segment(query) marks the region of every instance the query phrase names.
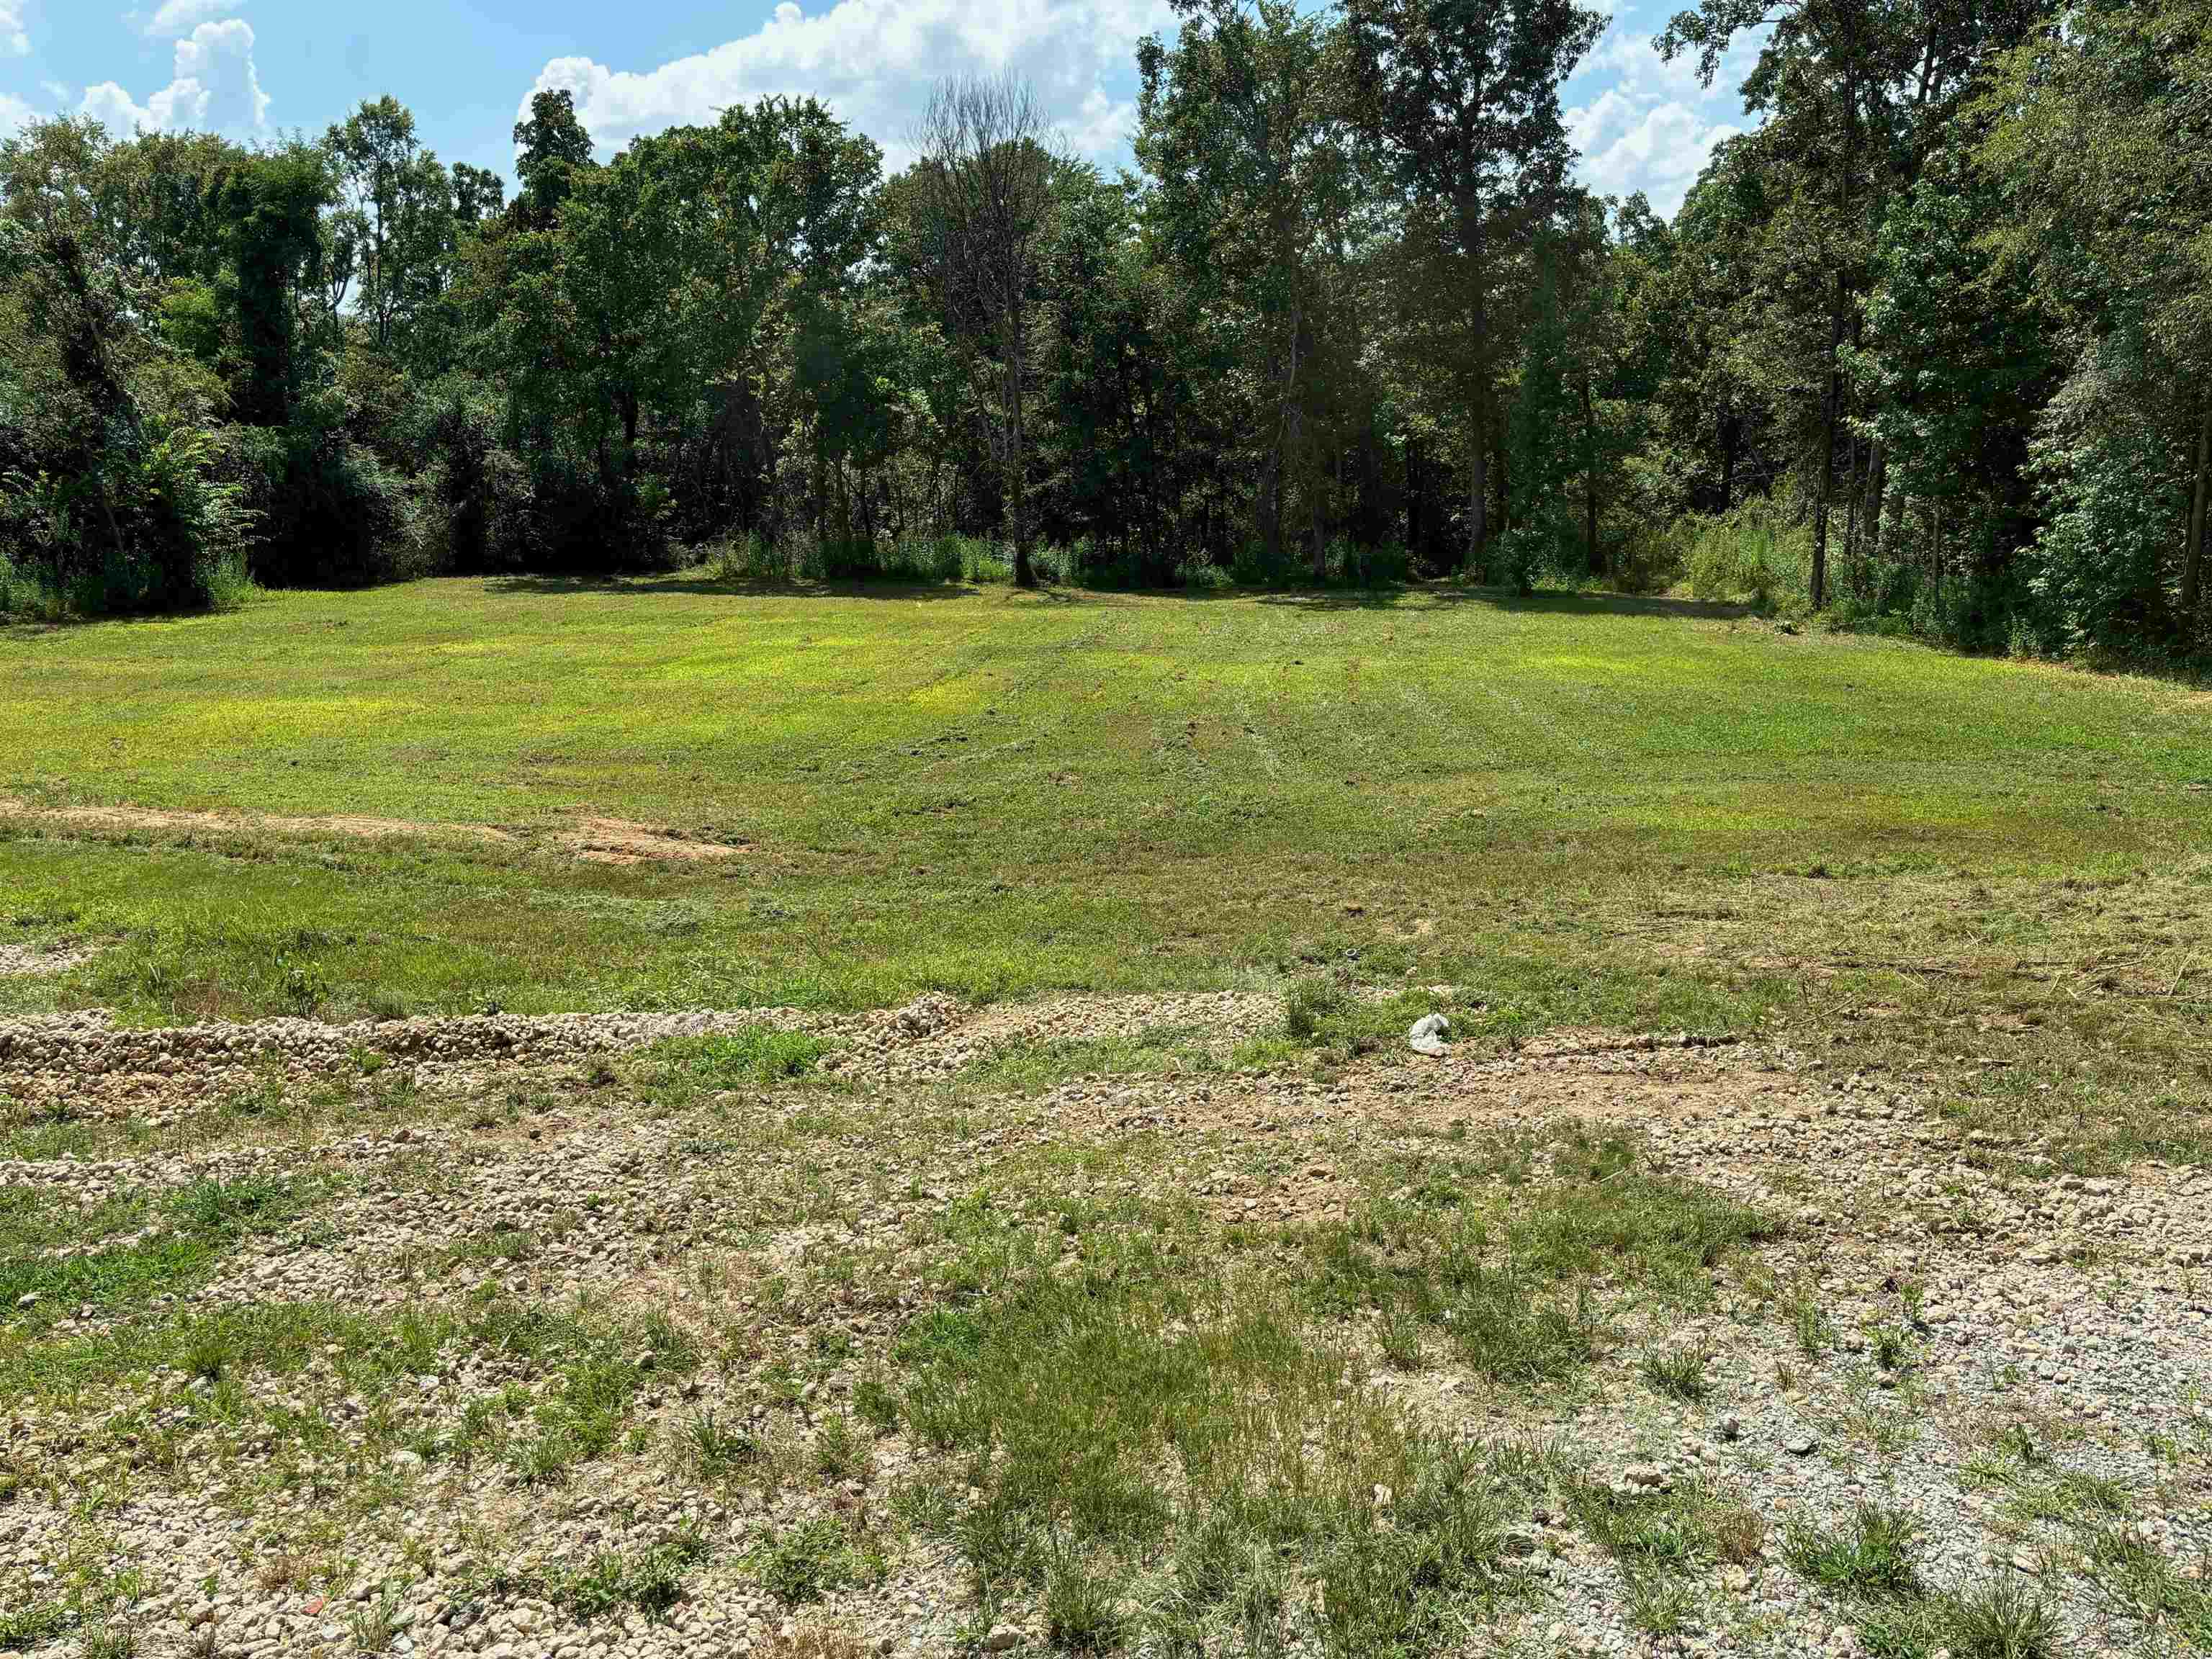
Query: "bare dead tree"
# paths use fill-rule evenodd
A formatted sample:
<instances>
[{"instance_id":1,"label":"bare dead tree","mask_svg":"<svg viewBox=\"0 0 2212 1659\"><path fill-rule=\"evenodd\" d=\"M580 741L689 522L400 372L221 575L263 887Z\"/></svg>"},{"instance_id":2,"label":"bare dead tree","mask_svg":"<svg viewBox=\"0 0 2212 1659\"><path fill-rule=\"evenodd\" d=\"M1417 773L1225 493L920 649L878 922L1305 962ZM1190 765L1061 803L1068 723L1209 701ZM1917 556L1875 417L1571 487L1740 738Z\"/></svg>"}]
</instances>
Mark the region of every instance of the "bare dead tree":
<instances>
[{"instance_id":1,"label":"bare dead tree","mask_svg":"<svg viewBox=\"0 0 2212 1659\"><path fill-rule=\"evenodd\" d=\"M934 89L914 140L920 159L915 170L935 234L938 270L948 330L974 349L991 386L993 457L1000 465L1019 586L1034 586L1028 495L1029 302L1050 217L1052 172L1057 160L1056 141L1032 88L1012 75L1001 78L966 76L945 80Z\"/></svg>"}]
</instances>

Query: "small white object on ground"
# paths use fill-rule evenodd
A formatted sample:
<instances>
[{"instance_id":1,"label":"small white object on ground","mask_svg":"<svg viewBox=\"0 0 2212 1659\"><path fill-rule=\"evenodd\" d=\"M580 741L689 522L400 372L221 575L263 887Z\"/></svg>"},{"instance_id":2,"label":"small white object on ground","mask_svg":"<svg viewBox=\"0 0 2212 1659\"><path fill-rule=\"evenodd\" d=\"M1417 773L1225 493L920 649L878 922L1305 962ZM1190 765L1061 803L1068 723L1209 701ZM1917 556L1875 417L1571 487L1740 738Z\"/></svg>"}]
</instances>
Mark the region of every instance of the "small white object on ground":
<instances>
[{"instance_id":1,"label":"small white object on ground","mask_svg":"<svg viewBox=\"0 0 2212 1659\"><path fill-rule=\"evenodd\" d=\"M1409 1046L1416 1052L1431 1056L1441 1056L1445 1053L1449 1028L1448 1018L1440 1013L1431 1013L1414 1022L1408 1033Z\"/></svg>"}]
</instances>

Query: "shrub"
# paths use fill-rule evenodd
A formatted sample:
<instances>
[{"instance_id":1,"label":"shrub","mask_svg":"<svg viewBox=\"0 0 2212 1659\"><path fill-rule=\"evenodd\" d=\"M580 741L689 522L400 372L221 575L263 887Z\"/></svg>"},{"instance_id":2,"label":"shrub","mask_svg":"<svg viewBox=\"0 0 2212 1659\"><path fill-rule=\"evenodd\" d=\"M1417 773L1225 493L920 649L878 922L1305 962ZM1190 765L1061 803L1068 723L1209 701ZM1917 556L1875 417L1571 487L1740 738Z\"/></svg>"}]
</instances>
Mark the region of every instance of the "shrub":
<instances>
[{"instance_id":1,"label":"shrub","mask_svg":"<svg viewBox=\"0 0 2212 1659\"><path fill-rule=\"evenodd\" d=\"M281 427L240 428L239 446L246 499L259 520L252 568L258 579L277 586L357 586L427 572L406 555L416 546L404 534L411 523L408 491L373 453L349 440L343 428L343 404L331 392L302 398L292 422Z\"/></svg>"},{"instance_id":2,"label":"shrub","mask_svg":"<svg viewBox=\"0 0 2212 1659\"><path fill-rule=\"evenodd\" d=\"M111 423L107 444L88 469L66 477L15 473L0 488L0 519L20 552L0 559L0 612L46 617L216 607L239 604L250 592L244 553L253 520L239 487L215 476L222 447L213 434L191 427L147 429L121 420Z\"/></svg>"},{"instance_id":3,"label":"shrub","mask_svg":"<svg viewBox=\"0 0 2212 1659\"><path fill-rule=\"evenodd\" d=\"M1778 505L1770 498L1753 497L1726 514L1689 518L1677 530L1683 541L1682 561L1692 593L1701 599L1743 600L1762 609L1785 608L1792 601L1801 602L1808 594L1811 532L1808 524L1791 522Z\"/></svg>"},{"instance_id":4,"label":"shrub","mask_svg":"<svg viewBox=\"0 0 2212 1659\"><path fill-rule=\"evenodd\" d=\"M531 562L536 540L532 520L534 496L529 469L500 441L505 407L496 392L457 374L440 380L415 395L400 421L404 441L420 468L416 528L422 564L429 568L477 572L518 569Z\"/></svg>"}]
</instances>

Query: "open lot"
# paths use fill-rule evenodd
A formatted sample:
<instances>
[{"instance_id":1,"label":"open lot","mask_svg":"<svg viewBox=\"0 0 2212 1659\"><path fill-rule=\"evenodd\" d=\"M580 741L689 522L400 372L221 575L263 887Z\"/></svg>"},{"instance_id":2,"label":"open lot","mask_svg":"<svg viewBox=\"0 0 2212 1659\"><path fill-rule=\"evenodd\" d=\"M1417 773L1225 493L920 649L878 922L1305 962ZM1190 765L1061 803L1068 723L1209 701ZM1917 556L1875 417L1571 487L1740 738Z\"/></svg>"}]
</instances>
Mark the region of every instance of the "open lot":
<instances>
[{"instance_id":1,"label":"open lot","mask_svg":"<svg viewBox=\"0 0 2212 1659\"><path fill-rule=\"evenodd\" d=\"M1679 606L1447 593L1193 599L436 581L353 595L283 594L231 617L0 634L0 1651L945 1654L951 1651L2160 1654L2212 1649L2212 698L2183 689L1813 635ZM1406 1052L1407 1024L1434 1010L1453 1022L1443 1060Z\"/></svg>"}]
</instances>

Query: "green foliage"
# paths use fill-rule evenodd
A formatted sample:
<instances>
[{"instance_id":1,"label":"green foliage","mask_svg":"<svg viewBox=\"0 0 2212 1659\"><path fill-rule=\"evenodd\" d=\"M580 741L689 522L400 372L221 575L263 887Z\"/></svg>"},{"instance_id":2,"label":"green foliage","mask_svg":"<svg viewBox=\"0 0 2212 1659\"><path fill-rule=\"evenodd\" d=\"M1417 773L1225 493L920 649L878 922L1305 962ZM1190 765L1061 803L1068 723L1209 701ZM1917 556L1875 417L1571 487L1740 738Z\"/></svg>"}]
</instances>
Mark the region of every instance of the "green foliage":
<instances>
[{"instance_id":1,"label":"green foliage","mask_svg":"<svg viewBox=\"0 0 2212 1659\"><path fill-rule=\"evenodd\" d=\"M810 98L771 97L639 140L602 165L568 90L537 90L514 132L521 191L428 152L396 98L366 100L323 132L251 150L205 133L114 137L82 118L35 122L0 147L0 613L28 617L230 605L248 584L356 586L427 573L692 571L705 582L1040 583L1085 588L1361 587L1454 573L1531 598L1538 586L1662 588L1959 646L2189 666L2209 648L2212 480L2212 188L2199 161L2212 33L2180 0L2087 9L2052 31L2028 7L1960 11L1911 0L1870 17L1700 0L1657 40L1711 80L1761 27L1740 90L1756 122L1715 149L1674 219L1581 189L1559 96L1603 21L1571 1L1356 0L1338 10L1189 0L1171 37L1139 42L1136 173L1112 177L1048 145L1036 104L1015 83L947 83L928 155L887 178L879 149Z\"/></svg>"},{"instance_id":2,"label":"green foliage","mask_svg":"<svg viewBox=\"0 0 2212 1659\"><path fill-rule=\"evenodd\" d=\"M1808 598L1810 530L1803 522L1790 522L1778 504L1766 498L1755 498L1723 515L1686 518L1673 527L1671 559L1698 599L1742 601L1761 610L1802 611Z\"/></svg>"},{"instance_id":3,"label":"green foliage","mask_svg":"<svg viewBox=\"0 0 2212 1659\"><path fill-rule=\"evenodd\" d=\"M67 476L17 474L0 482L0 521L13 528L17 551L0 554L0 612L49 617L173 609L232 609L252 592L246 554L256 519L240 485L220 480L215 436L190 428L160 431L125 426L88 470Z\"/></svg>"},{"instance_id":4,"label":"green foliage","mask_svg":"<svg viewBox=\"0 0 2212 1659\"><path fill-rule=\"evenodd\" d=\"M1284 999L1284 1030L1293 1039L1309 1042L1322 1035L1331 1019L1347 1007L1352 999L1346 987L1339 981L1326 976L1308 975L1295 981Z\"/></svg>"},{"instance_id":5,"label":"green foliage","mask_svg":"<svg viewBox=\"0 0 2212 1659\"><path fill-rule=\"evenodd\" d=\"M0 1652L27 1652L60 1638L70 1628L73 1621L66 1608L57 1600L29 1597L0 1613Z\"/></svg>"},{"instance_id":6,"label":"green foliage","mask_svg":"<svg viewBox=\"0 0 2212 1659\"><path fill-rule=\"evenodd\" d=\"M1705 1372L1714 1353L1708 1346L1656 1348L1645 1354L1640 1368L1647 1382L1659 1393L1692 1404L1704 1399L1711 1389Z\"/></svg>"},{"instance_id":7,"label":"green foliage","mask_svg":"<svg viewBox=\"0 0 2212 1659\"><path fill-rule=\"evenodd\" d=\"M669 1039L652 1048L648 1059L665 1063L690 1085L702 1089L730 1089L744 1085L767 1086L807 1074L835 1045L811 1033L756 1023L702 1036Z\"/></svg>"},{"instance_id":8,"label":"green foliage","mask_svg":"<svg viewBox=\"0 0 2212 1659\"><path fill-rule=\"evenodd\" d=\"M696 1523L688 1522L667 1532L653 1543L627 1551L605 1550L584 1565L550 1576L548 1597L564 1606L574 1619L586 1621L615 1616L632 1608L655 1620L664 1617L683 1596L685 1574L709 1553L706 1540Z\"/></svg>"},{"instance_id":9,"label":"green foliage","mask_svg":"<svg viewBox=\"0 0 2212 1659\"><path fill-rule=\"evenodd\" d=\"M875 1582L884 1573L880 1556L869 1543L856 1538L841 1517L826 1515L771 1531L747 1558L747 1564L765 1590L788 1607L813 1602L850 1583Z\"/></svg>"},{"instance_id":10,"label":"green foliage","mask_svg":"<svg viewBox=\"0 0 2212 1659\"><path fill-rule=\"evenodd\" d=\"M1813 1583L1865 1596L1897 1597L1917 1594L1923 1587L1915 1558L1920 1528L1917 1519L1903 1510L1862 1502L1845 1524L1826 1528L1802 1519L1793 1522L1784 1534L1784 1554L1793 1569Z\"/></svg>"}]
</instances>

